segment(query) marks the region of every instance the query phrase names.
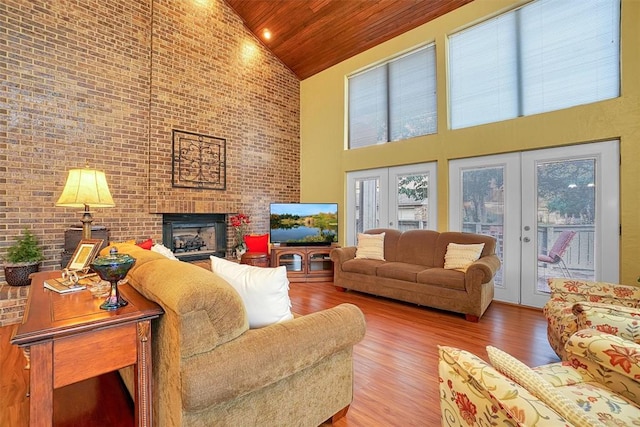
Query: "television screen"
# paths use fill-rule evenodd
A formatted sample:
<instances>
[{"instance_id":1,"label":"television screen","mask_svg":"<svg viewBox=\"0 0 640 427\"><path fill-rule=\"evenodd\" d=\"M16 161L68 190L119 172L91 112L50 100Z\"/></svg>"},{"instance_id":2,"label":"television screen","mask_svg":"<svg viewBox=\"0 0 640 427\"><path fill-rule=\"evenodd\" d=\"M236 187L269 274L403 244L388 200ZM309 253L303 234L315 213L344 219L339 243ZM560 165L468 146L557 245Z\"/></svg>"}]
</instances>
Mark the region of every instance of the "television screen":
<instances>
[{"instance_id":1,"label":"television screen","mask_svg":"<svg viewBox=\"0 0 640 427\"><path fill-rule=\"evenodd\" d=\"M278 243L291 246L298 245L298 246L329 245L338 240L338 203L271 203L270 208L270 243Z\"/></svg>"}]
</instances>

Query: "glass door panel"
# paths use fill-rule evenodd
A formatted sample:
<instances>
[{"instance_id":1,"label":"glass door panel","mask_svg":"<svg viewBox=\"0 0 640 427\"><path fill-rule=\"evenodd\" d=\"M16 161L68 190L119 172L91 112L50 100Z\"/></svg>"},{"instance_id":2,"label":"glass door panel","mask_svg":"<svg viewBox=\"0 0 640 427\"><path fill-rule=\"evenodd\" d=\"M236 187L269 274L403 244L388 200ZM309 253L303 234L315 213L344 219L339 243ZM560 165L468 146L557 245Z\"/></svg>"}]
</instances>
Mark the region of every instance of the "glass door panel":
<instances>
[{"instance_id":1,"label":"glass door panel","mask_svg":"<svg viewBox=\"0 0 640 427\"><path fill-rule=\"evenodd\" d=\"M414 229L434 229L436 225L435 217L437 204L436 193L433 189L431 177L435 177L435 165L431 163L392 168L389 169L390 177L389 181L394 185L389 190L394 192L394 197L390 204L390 212L389 217L396 220L390 224L391 227L403 231Z\"/></svg>"},{"instance_id":2,"label":"glass door panel","mask_svg":"<svg viewBox=\"0 0 640 427\"><path fill-rule=\"evenodd\" d=\"M315 253L310 251L308 255L309 271L329 271L333 269L333 264L328 253L325 251Z\"/></svg>"},{"instance_id":3,"label":"glass door panel","mask_svg":"<svg viewBox=\"0 0 640 427\"><path fill-rule=\"evenodd\" d=\"M368 229L377 228L380 222L379 214L380 210L379 195L379 190L380 180L376 178L369 178L356 180L356 210L355 227L358 233Z\"/></svg>"},{"instance_id":4,"label":"glass door panel","mask_svg":"<svg viewBox=\"0 0 640 427\"><path fill-rule=\"evenodd\" d=\"M278 265L285 266L286 270L290 272L303 272L303 255L296 253L287 253L279 255Z\"/></svg>"},{"instance_id":5,"label":"glass door panel","mask_svg":"<svg viewBox=\"0 0 640 427\"><path fill-rule=\"evenodd\" d=\"M502 267L495 280L495 299L541 308L549 299L547 279L554 277L617 282L619 257L619 166L618 141L603 142L451 161L449 170L450 184L450 229L492 235L497 239L497 253L501 257Z\"/></svg>"},{"instance_id":6,"label":"glass door panel","mask_svg":"<svg viewBox=\"0 0 640 427\"><path fill-rule=\"evenodd\" d=\"M388 168L367 170L347 173L347 220L348 226L346 232L348 245L356 245L357 233L376 228L393 228L401 230L435 228L437 224L436 218L437 204L435 185L436 168L435 163L426 163Z\"/></svg>"},{"instance_id":7,"label":"glass door panel","mask_svg":"<svg viewBox=\"0 0 640 427\"><path fill-rule=\"evenodd\" d=\"M504 166L462 170L463 206L462 231L480 234L487 234L493 236L497 240L496 251L501 260L503 251L504 217L504 196L503 192L504 178ZM494 278L495 286L502 286L502 268Z\"/></svg>"},{"instance_id":8,"label":"glass door panel","mask_svg":"<svg viewBox=\"0 0 640 427\"><path fill-rule=\"evenodd\" d=\"M520 289L519 285L520 275L519 265L520 261L520 253L510 248L519 247L520 176L519 166L520 158L517 152L503 155L457 160L450 162L450 230L490 235L496 239L496 252L501 261L501 267L494 278L495 292L495 299L513 303L520 303Z\"/></svg>"},{"instance_id":9,"label":"glass door panel","mask_svg":"<svg viewBox=\"0 0 640 427\"><path fill-rule=\"evenodd\" d=\"M596 210L596 200L595 175L596 161L593 159L567 160L555 162L536 162L537 180L537 210L538 214L537 231L538 262L537 269L537 291L548 292L547 277L562 277L595 280L594 260L595 246L594 233Z\"/></svg>"},{"instance_id":10,"label":"glass door panel","mask_svg":"<svg viewBox=\"0 0 640 427\"><path fill-rule=\"evenodd\" d=\"M557 278L617 282L619 275L619 156L618 140L549 149L523 152L521 164L523 180L522 195L522 293L521 298L522 304L540 308L549 299L548 278Z\"/></svg>"}]
</instances>

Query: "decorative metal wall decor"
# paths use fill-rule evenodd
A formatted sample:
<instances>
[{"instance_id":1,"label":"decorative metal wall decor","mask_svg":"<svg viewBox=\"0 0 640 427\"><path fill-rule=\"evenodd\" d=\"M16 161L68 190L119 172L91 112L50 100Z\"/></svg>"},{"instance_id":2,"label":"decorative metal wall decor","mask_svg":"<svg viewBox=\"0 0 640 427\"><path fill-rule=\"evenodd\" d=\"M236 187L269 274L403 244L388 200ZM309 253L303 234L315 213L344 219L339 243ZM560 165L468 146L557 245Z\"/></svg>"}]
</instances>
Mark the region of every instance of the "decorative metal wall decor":
<instances>
[{"instance_id":1,"label":"decorative metal wall decor","mask_svg":"<svg viewBox=\"0 0 640 427\"><path fill-rule=\"evenodd\" d=\"M226 190L226 139L173 129L172 175L172 187Z\"/></svg>"}]
</instances>

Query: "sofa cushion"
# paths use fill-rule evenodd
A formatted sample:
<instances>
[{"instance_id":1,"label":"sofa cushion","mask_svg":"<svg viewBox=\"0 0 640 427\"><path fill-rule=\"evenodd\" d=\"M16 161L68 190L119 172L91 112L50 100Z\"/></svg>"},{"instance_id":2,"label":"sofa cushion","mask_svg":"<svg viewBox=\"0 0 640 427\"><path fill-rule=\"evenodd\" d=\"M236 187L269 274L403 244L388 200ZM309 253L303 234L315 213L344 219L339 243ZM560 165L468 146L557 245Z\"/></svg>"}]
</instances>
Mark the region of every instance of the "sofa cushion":
<instances>
[{"instance_id":1,"label":"sofa cushion","mask_svg":"<svg viewBox=\"0 0 640 427\"><path fill-rule=\"evenodd\" d=\"M484 247L484 243L474 244L462 244L450 243L447 245L447 249L445 256L444 269L458 269L466 272L467 267L475 261L479 259L481 253Z\"/></svg>"},{"instance_id":2,"label":"sofa cushion","mask_svg":"<svg viewBox=\"0 0 640 427\"><path fill-rule=\"evenodd\" d=\"M362 274L373 276L376 276L377 268L386 262L378 260L360 259L350 259L352 260L345 261L342 265L342 270L346 272Z\"/></svg>"},{"instance_id":3,"label":"sofa cushion","mask_svg":"<svg viewBox=\"0 0 640 427\"><path fill-rule=\"evenodd\" d=\"M384 253L384 243L385 233L375 234L358 233L358 240L355 258L358 259L364 259L385 260Z\"/></svg>"},{"instance_id":4,"label":"sofa cushion","mask_svg":"<svg viewBox=\"0 0 640 427\"><path fill-rule=\"evenodd\" d=\"M248 316L250 328L260 328L275 323L292 319L291 304L289 297L289 284L285 267L269 268L257 267L244 264L240 264L217 257L211 255L212 271L222 277L238 292L244 303Z\"/></svg>"},{"instance_id":5,"label":"sofa cushion","mask_svg":"<svg viewBox=\"0 0 640 427\"><path fill-rule=\"evenodd\" d=\"M590 416L599 420L598 425L628 426L635 425L640 417L640 408L637 403L631 404L626 400L634 400L634 390L627 386L635 382L629 378L627 383L621 383L611 376L616 374L602 367L591 366L587 368L580 362L572 360L571 362L554 363L533 368L536 373L547 380L551 384L563 395L580 406L583 411L587 412Z\"/></svg>"},{"instance_id":6,"label":"sofa cushion","mask_svg":"<svg viewBox=\"0 0 640 427\"><path fill-rule=\"evenodd\" d=\"M439 233L432 230L409 230L402 233L398 240L397 249L395 256L396 261L404 262L410 264L422 265L426 267L434 267L434 255L436 251L436 245Z\"/></svg>"},{"instance_id":7,"label":"sofa cushion","mask_svg":"<svg viewBox=\"0 0 640 427\"><path fill-rule=\"evenodd\" d=\"M416 282L418 273L424 270L424 266L399 262L387 262L377 267L377 276L411 282Z\"/></svg>"},{"instance_id":8,"label":"sofa cushion","mask_svg":"<svg viewBox=\"0 0 640 427\"><path fill-rule=\"evenodd\" d=\"M589 414L584 411L576 402L571 400L564 395L537 373L526 365L507 353L493 346L487 346L486 349L491 363L497 370L511 379L526 389L561 415L577 427L583 426L588 427L602 424Z\"/></svg>"},{"instance_id":9,"label":"sofa cushion","mask_svg":"<svg viewBox=\"0 0 640 427\"><path fill-rule=\"evenodd\" d=\"M627 340L635 342L640 344L640 311L636 308L631 308L623 306L616 306L607 304L583 302L574 304L572 308L572 313L576 316L577 330L590 328L621 337Z\"/></svg>"},{"instance_id":10,"label":"sofa cushion","mask_svg":"<svg viewBox=\"0 0 640 427\"><path fill-rule=\"evenodd\" d=\"M465 290L465 273L457 270L446 270L442 268L437 268L432 268L424 269L417 274L416 281L419 283L438 286L451 289L461 290Z\"/></svg>"}]
</instances>

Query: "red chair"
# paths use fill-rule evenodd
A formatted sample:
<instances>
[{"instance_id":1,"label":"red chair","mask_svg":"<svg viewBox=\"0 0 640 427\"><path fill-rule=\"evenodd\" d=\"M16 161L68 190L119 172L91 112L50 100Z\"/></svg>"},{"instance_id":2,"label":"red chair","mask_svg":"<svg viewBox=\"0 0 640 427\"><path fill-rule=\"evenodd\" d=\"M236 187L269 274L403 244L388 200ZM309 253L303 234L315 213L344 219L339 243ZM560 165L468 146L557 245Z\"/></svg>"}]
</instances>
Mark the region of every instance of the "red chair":
<instances>
[{"instance_id":1,"label":"red chair","mask_svg":"<svg viewBox=\"0 0 640 427\"><path fill-rule=\"evenodd\" d=\"M240 264L246 264L262 267L268 267L270 264L269 237L268 233L260 235L245 235L244 240L247 250L241 257Z\"/></svg>"},{"instance_id":2,"label":"red chair","mask_svg":"<svg viewBox=\"0 0 640 427\"><path fill-rule=\"evenodd\" d=\"M560 232L560 234L547 254L538 254L538 261L545 263L545 266L549 264L559 266L564 277L571 277L570 273L562 257L570 244L576 233L575 231L566 231Z\"/></svg>"}]
</instances>

